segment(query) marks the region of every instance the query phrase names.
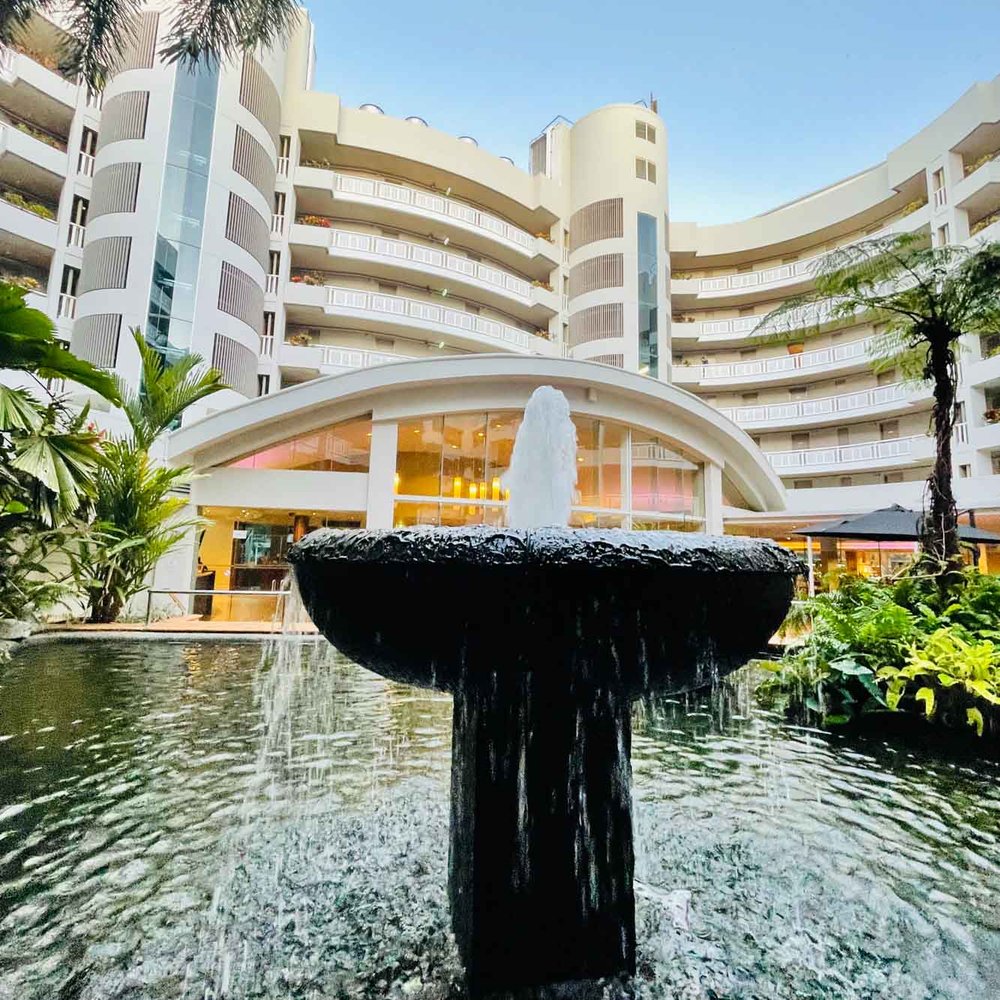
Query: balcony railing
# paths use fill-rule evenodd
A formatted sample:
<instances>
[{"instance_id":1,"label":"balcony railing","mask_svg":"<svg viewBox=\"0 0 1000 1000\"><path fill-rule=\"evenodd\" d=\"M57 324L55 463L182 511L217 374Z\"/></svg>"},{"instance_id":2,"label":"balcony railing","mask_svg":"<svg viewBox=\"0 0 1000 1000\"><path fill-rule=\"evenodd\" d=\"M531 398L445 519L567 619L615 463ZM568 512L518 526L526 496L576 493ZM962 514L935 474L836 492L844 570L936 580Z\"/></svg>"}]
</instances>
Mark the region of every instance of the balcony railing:
<instances>
[{"instance_id":1,"label":"balcony railing","mask_svg":"<svg viewBox=\"0 0 1000 1000\"><path fill-rule=\"evenodd\" d=\"M272 235L279 236L283 235L285 223L285 214L272 214L271 231Z\"/></svg>"},{"instance_id":2,"label":"balcony railing","mask_svg":"<svg viewBox=\"0 0 1000 1000\"><path fill-rule=\"evenodd\" d=\"M941 187L933 192L933 204L935 209L939 209L945 207L947 204L947 190L945 187Z\"/></svg>"},{"instance_id":3,"label":"balcony railing","mask_svg":"<svg viewBox=\"0 0 1000 1000\"><path fill-rule=\"evenodd\" d=\"M915 442L928 440L926 436L916 436L856 444L773 452L765 453L773 468L780 474L804 470L814 470L820 467L835 469L839 467L864 463L876 463L897 458L909 458L913 455Z\"/></svg>"},{"instance_id":4,"label":"balcony railing","mask_svg":"<svg viewBox=\"0 0 1000 1000\"><path fill-rule=\"evenodd\" d=\"M12 79L15 73L14 64L15 55L14 50L4 45L0 45L0 78L8 79Z\"/></svg>"},{"instance_id":5,"label":"balcony railing","mask_svg":"<svg viewBox=\"0 0 1000 1000\"><path fill-rule=\"evenodd\" d=\"M278 290L279 285L280 275L276 274L268 274L266 276L265 293L271 295L276 295Z\"/></svg>"},{"instance_id":6,"label":"balcony railing","mask_svg":"<svg viewBox=\"0 0 1000 1000\"><path fill-rule=\"evenodd\" d=\"M355 311L373 312L403 319L413 319L463 333L472 334L514 346L521 350L538 352L540 338L518 328L474 314L420 300L386 294L333 286L327 286L327 308L332 311L344 309Z\"/></svg>"},{"instance_id":7,"label":"balcony railing","mask_svg":"<svg viewBox=\"0 0 1000 1000\"><path fill-rule=\"evenodd\" d=\"M67 293L60 293L57 305L57 318L74 319L76 312L77 297Z\"/></svg>"},{"instance_id":8,"label":"balcony railing","mask_svg":"<svg viewBox=\"0 0 1000 1000\"><path fill-rule=\"evenodd\" d=\"M790 373L802 370L819 370L838 367L843 363L867 357L870 338L817 350L757 360L727 363L712 363L680 367L676 369L679 380L684 381L682 374L690 370L699 380L728 379L739 380L755 376Z\"/></svg>"},{"instance_id":9,"label":"balcony railing","mask_svg":"<svg viewBox=\"0 0 1000 1000\"><path fill-rule=\"evenodd\" d=\"M277 175L280 177L287 177L289 173L290 162L288 156L279 156L277 160Z\"/></svg>"},{"instance_id":10,"label":"balcony railing","mask_svg":"<svg viewBox=\"0 0 1000 1000\"><path fill-rule=\"evenodd\" d=\"M349 349L337 347L322 347L322 364L337 367L342 367L355 369L364 368L411 359L406 356L388 353Z\"/></svg>"},{"instance_id":11,"label":"balcony railing","mask_svg":"<svg viewBox=\"0 0 1000 1000\"><path fill-rule=\"evenodd\" d=\"M81 149L78 153L77 168L77 172L82 176L93 177L95 157Z\"/></svg>"},{"instance_id":12,"label":"balcony railing","mask_svg":"<svg viewBox=\"0 0 1000 1000\"><path fill-rule=\"evenodd\" d=\"M274 335L262 335L260 338L260 357L272 358L274 350Z\"/></svg>"},{"instance_id":13,"label":"balcony railing","mask_svg":"<svg viewBox=\"0 0 1000 1000\"><path fill-rule=\"evenodd\" d=\"M88 88L86 98L86 107L97 110L102 109L103 103L103 91L93 91Z\"/></svg>"},{"instance_id":14,"label":"balcony railing","mask_svg":"<svg viewBox=\"0 0 1000 1000\"><path fill-rule=\"evenodd\" d=\"M67 236L67 246L83 249L86 231L84 226L76 223L70 223L68 227Z\"/></svg>"},{"instance_id":15,"label":"balcony railing","mask_svg":"<svg viewBox=\"0 0 1000 1000\"><path fill-rule=\"evenodd\" d=\"M536 247L536 238L526 231L514 226L495 216L458 201L435 193L376 179L338 173L334 175L334 191L341 194L358 196L397 206L407 206L484 231L494 238L504 240L526 253L533 253Z\"/></svg>"},{"instance_id":16,"label":"balcony railing","mask_svg":"<svg viewBox=\"0 0 1000 1000\"><path fill-rule=\"evenodd\" d=\"M912 395L912 391L902 382L839 395L774 404L728 408L720 408L720 412L742 426L765 424L828 415L832 416L880 407L894 402L905 401Z\"/></svg>"},{"instance_id":17,"label":"balcony railing","mask_svg":"<svg viewBox=\"0 0 1000 1000\"><path fill-rule=\"evenodd\" d=\"M389 260L409 262L418 266L436 269L468 279L525 299L530 299L532 286L529 282L498 268L432 247L404 241L343 230L331 230L331 249L370 254Z\"/></svg>"}]
</instances>

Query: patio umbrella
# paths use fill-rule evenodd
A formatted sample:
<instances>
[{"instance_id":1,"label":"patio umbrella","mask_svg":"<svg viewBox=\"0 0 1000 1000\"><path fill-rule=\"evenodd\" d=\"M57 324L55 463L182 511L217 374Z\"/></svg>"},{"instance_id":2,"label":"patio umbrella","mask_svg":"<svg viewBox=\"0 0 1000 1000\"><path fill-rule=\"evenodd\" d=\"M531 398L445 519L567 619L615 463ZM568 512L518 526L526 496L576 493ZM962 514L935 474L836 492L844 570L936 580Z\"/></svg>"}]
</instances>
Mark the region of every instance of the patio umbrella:
<instances>
[{"instance_id":1,"label":"patio umbrella","mask_svg":"<svg viewBox=\"0 0 1000 1000\"><path fill-rule=\"evenodd\" d=\"M807 559L809 566L809 593L813 595L815 588L812 564L811 537L839 538L874 541L878 543L880 571L882 573L881 541L918 541L921 535L920 526L922 514L895 504L889 507L863 514L817 524L801 529L793 530L793 534L807 536ZM959 525L958 531L960 540L976 544L1000 544L1000 535L966 525Z\"/></svg>"},{"instance_id":2,"label":"patio umbrella","mask_svg":"<svg viewBox=\"0 0 1000 1000\"><path fill-rule=\"evenodd\" d=\"M837 520L820 523L792 532L797 535L879 541L916 541L920 539L920 521L922 516L919 512L895 505L886 508ZM959 536L962 541L980 544L1000 544L1000 535L966 525L959 525Z\"/></svg>"}]
</instances>

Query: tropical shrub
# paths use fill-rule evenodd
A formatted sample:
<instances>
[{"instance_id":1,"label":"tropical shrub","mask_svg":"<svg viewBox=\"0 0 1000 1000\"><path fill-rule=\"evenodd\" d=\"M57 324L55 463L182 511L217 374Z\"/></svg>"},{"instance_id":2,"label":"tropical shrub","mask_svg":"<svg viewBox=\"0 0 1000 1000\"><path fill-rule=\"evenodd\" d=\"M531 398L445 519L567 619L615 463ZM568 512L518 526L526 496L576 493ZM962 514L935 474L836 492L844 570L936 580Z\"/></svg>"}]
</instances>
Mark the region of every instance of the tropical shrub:
<instances>
[{"instance_id":1,"label":"tropical shrub","mask_svg":"<svg viewBox=\"0 0 1000 1000\"><path fill-rule=\"evenodd\" d=\"M839 590L815 597L795 609L788 623L792 632L807 619L813 626L801 642L791 645L781 661L760 664L769 672L758 688L759 699L773 707L830 724L848 722L867 712L891 711L915 712L926 719L949 727L973 726L980 735L988 731L1000 736L1000 578L967 569L955 587L943 592L934 573L921 573L919 564L894 583L879 583L843 576Z\"/></svg>"},{"instance_id":2,"label":"tropical shrub","mask_svg":"<svg viewBox=\"0 0 1000 1000\"><path fill-rule=\"evenodd\" d=\"M187 407L225 387L219 372L205 367L200 355L188 354L169 365L138 329L131 331L142 363L141 390L135 391L122 381L117 382L130 434L104 443L106 459L96 475L93 530L82 542L73 558L75 578L88 599L90 622L114 622L128 603L144 586L157 561L174 547L199 520L181 515L188 503L176 491L189 480L190 468L158 465L148 451L159 435L176 424Z\"/></svg>"}]
</instances>

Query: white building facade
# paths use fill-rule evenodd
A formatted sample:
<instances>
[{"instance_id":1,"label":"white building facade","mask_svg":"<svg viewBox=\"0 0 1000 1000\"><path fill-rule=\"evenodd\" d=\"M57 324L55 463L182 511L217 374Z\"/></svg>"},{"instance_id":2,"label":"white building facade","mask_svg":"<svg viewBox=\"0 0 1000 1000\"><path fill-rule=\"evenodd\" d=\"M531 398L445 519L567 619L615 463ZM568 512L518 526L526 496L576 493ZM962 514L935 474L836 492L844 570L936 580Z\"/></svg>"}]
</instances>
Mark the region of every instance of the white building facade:
<instances>
[{"instance_id":1,"label":"white building facade","mask_svg":"<svg viewBox=\"0 0 1000 1000\"><path fill-rule=\"evenodd\" d=\"M304 15L283 46L214 68L179 69L156 56L171 17L168 3L140 14L132 44L99 96L56 72L61 27L35 17L14 48L0 51L0 274L24 282L76 353L135 381L139 362L128 331L137 327L168 359L194 350L221 370L230 388L193 409L168 446L172 459L196 464L192 500L219 529L206 532L202 562L218 586L272 587L286 539L317 524L469 523L502 517L504 443L531 387L548 382L566 387L578 425L583 463L576 523L752 532L780 537L808 521L896 502L918 503L932 454L929 392L907 389L895 374L873 375L864 348L872 329L848 325L802 345L762 346L751 335L760 318L787 296L809 288L814 262L832 248L877 231L919 231L942 243L1000 236L1000 79L974 87L934 122L872 169L751 220L712 228L669 221L667 130L655 107L610 104L573 123L556 120L530 145L528 170L413 117L392 118L373 105L352 108L313 88L313 26ZM1000 344L965 344L956 461L959 502L988 527L1000 504ZM175 558L171 577L185 577L195 561L190 552ZM411 447L417 429L427 447Z\"/></svg>"}]
</instances>

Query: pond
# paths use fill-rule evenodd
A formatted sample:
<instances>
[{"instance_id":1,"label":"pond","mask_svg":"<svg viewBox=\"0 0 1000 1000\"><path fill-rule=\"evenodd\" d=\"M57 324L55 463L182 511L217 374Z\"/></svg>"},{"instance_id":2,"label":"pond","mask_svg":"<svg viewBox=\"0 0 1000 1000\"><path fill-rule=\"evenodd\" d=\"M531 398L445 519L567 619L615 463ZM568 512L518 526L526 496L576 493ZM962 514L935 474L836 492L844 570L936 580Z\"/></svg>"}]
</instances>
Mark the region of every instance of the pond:
<instances>
[{"instance_id":1,"label":"pond","mask_svg":"<svg viewBox=\"0 0 1000 1000\"><path fill-rule=\"evenodd\" d=\"M71 1000L246 997L460 997L460 969L448 931L446 888L451 705L449 697L387 682L318 643L284 640L276 644L278 665L263 666L257 643L77 640L27 644L0 672L0 998ZM1000 996L1000 766L888 740L828 734L792 726L754 706L746 672L713 693L636 705L634 745L639 996L670 998L887 998L911 1000Z\"/></svg>"}]
</instances>

